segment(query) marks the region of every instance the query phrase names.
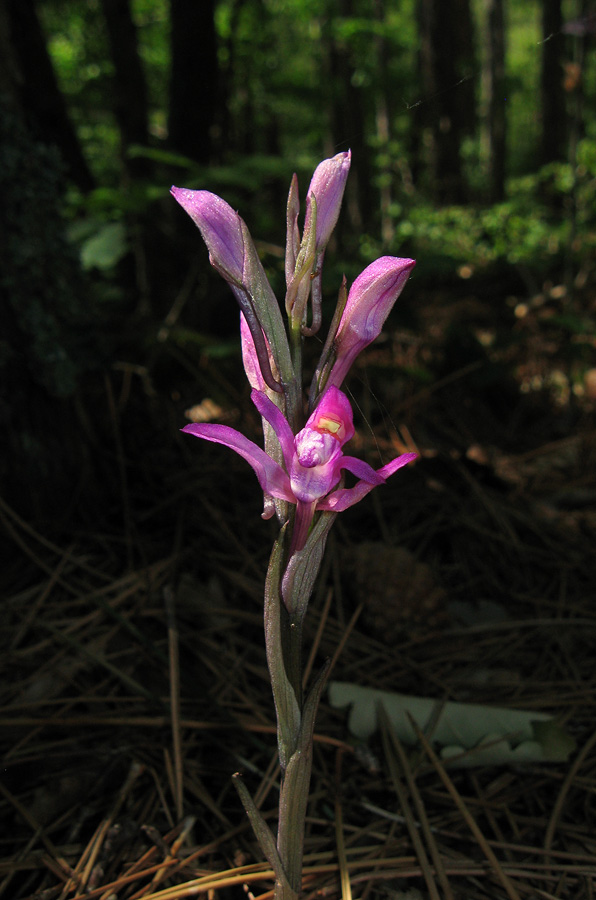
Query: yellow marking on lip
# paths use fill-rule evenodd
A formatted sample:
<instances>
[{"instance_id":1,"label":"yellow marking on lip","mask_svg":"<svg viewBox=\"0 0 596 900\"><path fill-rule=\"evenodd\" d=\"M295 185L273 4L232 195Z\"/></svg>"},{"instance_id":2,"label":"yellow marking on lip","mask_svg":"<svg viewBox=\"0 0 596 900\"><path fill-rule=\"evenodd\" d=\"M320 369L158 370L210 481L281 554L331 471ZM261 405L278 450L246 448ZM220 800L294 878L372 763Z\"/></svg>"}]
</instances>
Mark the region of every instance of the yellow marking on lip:
<instances>
[{"instance_id":1,"label":"yellow marking on lip","mask_svg":"<svg viewBox=\"0 0 596 900\"><path fill-rule=\"evenodd\" d=\"M330 433L333 435L337 434L340 430L342 424L331 418L325 417L321 417L317 422L317 429Z\"/></svg>"}]
</instances>

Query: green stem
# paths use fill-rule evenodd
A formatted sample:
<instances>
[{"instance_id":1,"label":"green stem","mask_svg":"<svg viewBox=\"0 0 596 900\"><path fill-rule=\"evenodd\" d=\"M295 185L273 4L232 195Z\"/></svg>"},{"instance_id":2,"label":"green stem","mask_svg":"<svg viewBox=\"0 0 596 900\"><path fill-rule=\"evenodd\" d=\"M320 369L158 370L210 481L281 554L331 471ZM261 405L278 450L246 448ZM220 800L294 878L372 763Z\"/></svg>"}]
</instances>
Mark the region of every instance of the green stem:
<instances>
[{"instance_id":1,"label":"green stem","mask_svg":"<svg viewBox=\"0 0 596 900\"><path fill-rule=\"evenodd\" d=\"M295 751L290 759L283 779L279 805L277 848L291 890L299 893L301 889L305 822L308 802L312 766L314 722L322 691L326 683L329 666L329 661L320 673L308 695L304 705L301 726ZM275 900L287 900L288 896L277 883L274 894Z\"/></svg>"}]
</instances>

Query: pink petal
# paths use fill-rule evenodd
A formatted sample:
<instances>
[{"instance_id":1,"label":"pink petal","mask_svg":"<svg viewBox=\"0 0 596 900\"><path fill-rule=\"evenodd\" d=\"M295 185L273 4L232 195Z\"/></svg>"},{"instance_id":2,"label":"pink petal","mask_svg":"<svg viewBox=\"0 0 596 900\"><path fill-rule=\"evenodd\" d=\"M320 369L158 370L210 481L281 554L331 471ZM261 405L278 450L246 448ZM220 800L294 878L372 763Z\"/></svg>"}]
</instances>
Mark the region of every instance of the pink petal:
<instances>
[{"instance_id":1,"label":"pink petal","mask_svg":"<svg viewBox=\"0 0 596 900\"><path fill-rule=\"evenodd\" d=\"M288 422L276 405L261 391L253 390L251 393L251 398L258 411L261 415L272 427L279 441L286 466L289 472L296 453L295 448L294 435Z\"/></svg>"},{"instance_id":2,"label":"pink petal","mask_svg":"<svg viewBox=\"0 0 596 900\"><path fill-rule=\"evenodd\" d=\"M341 468L345 469L349 471L358 478L374 486L378 486L387 479L378 473L367 463L357 458L353 457L344 456L341 461Z\"/></svg>"},{"instance_id":3,"label":"pink petal","mask_svg":"<svg viewBox=\"0 0 596 900\"><path fill-rule=\"evenodd\" d=\"M305 233L310 225L311 211L311 194L315 195L317 211L316 232L316 245L317 251L324 249L336 224L338 219L351 162L351 151L347 151L325 160L318 165L313 175L307 194L307 201L305 223Z\"/></svg>"},{"instance_id":4,"label":"pink petal","mask_svg":"<svg viewBox=\"0 0 596 900\"><path fill-rule=\"evenodd\" d=\"M306 424L305 429L311 428L318 431L332 433L342 446L354 436L353 416L351 406L347 396L335 386L331 386L324 393Z\"/></svg>"},{"instance_id":5,"label":"pink petal","mask_svg":"<svg viewBox=\"0 0 596 900\"><path fill-rule=\"evenodd\" d=\"M252 467L264 492L280 499L295 503L296 499L292 493L289 478L282 468L257 445L239 432L227 426L212 424L201 425L195 424L189 424L180 430L206 440L228 446L245 459Z\"/></svg>"},{"instance_id":6,"label":"pink petal","mask_svg":"<svg viewBox=\"0 0 596 900\"><path fill-rule=\"evenodd\" d=\"M316 502L321 498L325 497L340 480L341 452L338 448L338 455L326 463L310 467L304 466L296 459L290 471L290 476L292 491L297 498L306 503Z\"/></svg>"},{"instance_id":7,"label":"pink petal","mask_svg":"<svg viewBox=\"0 0 596 900\"><path fill-rule=\"evenodd\" d=\"M376 485L361 480L354 487L338 489L317 504L317 510L329 510L335 512L340 512L354 505L364 498ZM417 458L417 453L406 453L395 459L390 463L375 472L385 481L390 475Z\"/></svg>"},{"instance_id":8,"label":"pink petal","mask_svg":"<svg viewBox=\"0 0 596 900\"><path fill-rule=\"evenodd\" d=\"M401 455L378 470L376 470L377 474L382 476L385 480L401 468L418 458L418 454L414 452L410 452Z\"/></svg>"},{"instance_id":9,"label":"pink petal","mask_svg":"<svg viewBox=\"0 0 596 900\"><path fill-rule=\"evenodd\" d=\"M225 200L210 192L171 187L171 194L185 210L200 230L204 241L209 251L211 263L226 279L242 286L245 251L240 217Z\"/></svg>"},{"instance_id":10,"label":"pink petal","mask_svg":"<svg viewBox=\"0 0 596 900\"><path fill-rule=\"evenodd\" d=\"M340 385L360 352L379 336L385 321L402 290L415 264L414 260L386 256L378 259L366 268L356 279L350 289L347 302L341 318L334 345L336 354L336 360L327 381L328 385Z\"/></svg>"}]
</instances>

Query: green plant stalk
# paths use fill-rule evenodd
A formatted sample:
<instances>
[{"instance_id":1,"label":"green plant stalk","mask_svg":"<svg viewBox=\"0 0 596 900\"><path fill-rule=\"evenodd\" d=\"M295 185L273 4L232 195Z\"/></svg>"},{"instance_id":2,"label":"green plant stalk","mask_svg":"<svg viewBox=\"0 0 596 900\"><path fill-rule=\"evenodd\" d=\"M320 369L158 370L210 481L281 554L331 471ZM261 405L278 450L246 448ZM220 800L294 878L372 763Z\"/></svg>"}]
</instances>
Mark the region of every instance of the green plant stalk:
<instances>
[{"instance_id":1,"label":"green plant stalk","mask_svg":"<svg viewBox=\"0 0 596 900\"><path fill-rule=\"evenodd\" d=\"M282 779L279 807L277 845L279 861L274 894L275 900L296 900L301 888L305 822L312 765L312 747L315 715L327 674L327 666L320 674L304 701L302 699L302 674L301 645L302 621L307 604L290 616L281 598L281 579L285 562L284 545L288 529L285 525L273 548L266 579L264 612L266 653L276 711L278 747ZM265 853L271 858L271 849L264 846L263 835L254 829ZM307 583L300 583L308 592L314 582L317 572L313 572ZM323 553L313 557L313 566L318 571ZM324 536L316 534L315 538L324 543ZM251 810L251 822L257 819ZM247 801L242 799L248 813Z\"/></svg>"}]
</instances>

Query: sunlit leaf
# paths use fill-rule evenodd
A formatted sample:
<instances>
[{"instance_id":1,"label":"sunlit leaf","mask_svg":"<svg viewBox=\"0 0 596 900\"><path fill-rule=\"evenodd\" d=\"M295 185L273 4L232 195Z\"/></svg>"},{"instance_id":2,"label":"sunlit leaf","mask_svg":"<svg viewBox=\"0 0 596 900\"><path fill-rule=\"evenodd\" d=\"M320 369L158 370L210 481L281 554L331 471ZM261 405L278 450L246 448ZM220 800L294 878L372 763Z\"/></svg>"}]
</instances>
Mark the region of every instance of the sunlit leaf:
<instances>
[{"instance_id":1,"label":"sunlit leaf","mask_svg":"<svg viewBox=\"0 0 596 900\"><path fill-rule=\"evenodd\" d=\"M115 266L124 256L128 250L124 225L118 222L106 224L102 227L91 237L86 240L81 249L81 262L84 269L96 268L106 270Z\"/></svg>"},{"instance_id":2,"label":"sunlit leaf","mask_svg":"<svg viewBox=\"0 0 596 900\"><path fill-rule=\"evenodd\" d=\"M378 708L381 703L397 736L404 744L415 745L417 740L410 716L423 731L429 728L429 736L440 749L441 757L453 766L462 768L480 765L499 765L523 762L565 762L575 747L575 742L549 714L537 711L528 711L475 704L444 702L434 699L403 695L336 681L329 684L329 703L338 708L350 706L348 725L350 732L356 737L366 741L378 728Z\"/></svg>"}]
</instances>

